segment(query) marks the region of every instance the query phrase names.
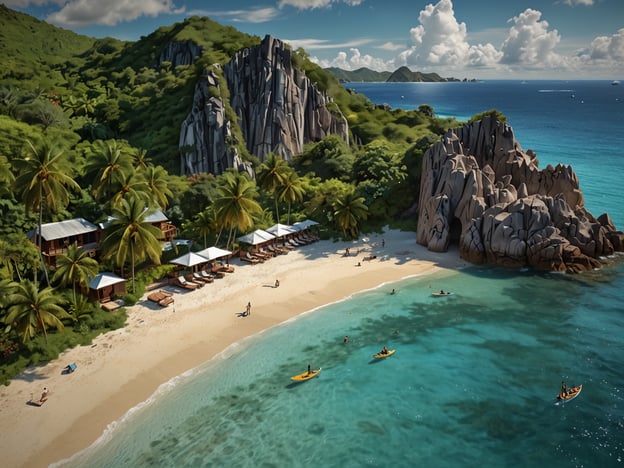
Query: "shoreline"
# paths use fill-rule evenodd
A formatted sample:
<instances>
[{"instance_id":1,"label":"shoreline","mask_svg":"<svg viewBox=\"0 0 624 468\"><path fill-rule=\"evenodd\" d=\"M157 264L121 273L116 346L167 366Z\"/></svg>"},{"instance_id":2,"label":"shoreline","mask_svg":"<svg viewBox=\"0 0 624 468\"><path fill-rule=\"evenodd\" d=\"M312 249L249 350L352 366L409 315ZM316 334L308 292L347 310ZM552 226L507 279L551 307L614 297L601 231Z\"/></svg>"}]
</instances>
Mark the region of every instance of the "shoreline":
<instances>
[{"instance_id":1,"label":"shoreline","mask_svg":"<svg viewBox=\"0 0 624 468\"><path fill-rule=\"evenodd\" d=\"M415 232L388 231L352 242L319 241L255 265L234 260L235 272L193 292L169 286L164 288L174 293L175 305L163 308L147 301L145 296L128 310L126 326L97 337L92 345L73 348L46 365L29 369L15 378L2 392L2 406L0 410L0 426L4 435L0 444L9 467L40 467L64 461L98 441L110 427L139 405L154 396L162 385L226 352L238 342L326 305L344 300L358 292L375 288L413 276L426 275L444 269L457 269L464 265L456 251L434 253L415 243ZM38 395L44 386L50 389L48 400L41 408L26 404L31 394ZM71 361L79 366L74 374L62 375L61 371ZM252 304L252 313L247 317L240 316L249 300ZM363 261L363 257L371 253L378 257L370 261ZM353 252L349 258L342 255L347 246ZM277 278L281 286L273 287Z\"/></svg>"}]
</instances>

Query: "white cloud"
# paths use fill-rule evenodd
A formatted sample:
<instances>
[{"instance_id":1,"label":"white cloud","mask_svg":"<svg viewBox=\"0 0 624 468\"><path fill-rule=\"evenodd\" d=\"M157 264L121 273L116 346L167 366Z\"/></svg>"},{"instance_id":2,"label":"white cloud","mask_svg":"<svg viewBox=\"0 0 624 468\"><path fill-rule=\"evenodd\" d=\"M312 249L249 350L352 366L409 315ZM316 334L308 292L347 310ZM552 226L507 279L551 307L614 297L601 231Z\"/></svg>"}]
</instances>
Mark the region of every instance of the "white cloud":
<instances>
[{"instance_id":1,"label":"white cloud","mask_svg":"<svg viewBox=\"0 0 624 468\"><path fill-rule=\"evenodd\" d=\"M61 10L50 15L46 20L57 25L72 27L79 27L94 24L99 24L112 26L125 21L131 21L143 16L155 17L161 14L174 14L183 12L184 8L177 9L172 0L144 0L140 1L116 0L72 0L65 2Z\"/></svg>"},{"instance_id":2,"label":"white cloud","mask_svg":"<svg viewBox=\"0 0 624 468\"><path fill-rule=\"evenodd\" d=\"M498 62L502 55L493 45L489 44L470 45L467 41L467 29L465 23L456 21L452 0L440 0L436 5L429 4L420 12L418 20L420 24L410 30L410 37L414 45L410 48L400 53L396 59L397 65L405 65L425 69L430 66L435 68L456 69L461 69L467 66L483 67L492 66Z\"/></svg>"},{"instance_id":3,"label":"white cloud","mask_svg":"<svg viewBox=\"0 0 624 468\"><path fill-rule=\"evenodd\" d=\"M560 41L560 37L557 29L548 31L548 22L541 19L541 12L529 8L509 21L514 23L510 30L507 38L503 43L501 49L504 55L500 62L504 64L540 68L549 68L567 66L564 57L554 52L555 48Z\"/></svg>"},{"instance_id":4,"label":"white cloud","mask_svg":"<svg viewBox=\"0 0 624 468\"><path fill-rule=\"evenodd\" d=\"M589 62L597 64L607 62L624 63L624 27L611 36L600 36L595 38L588 49L580 52L577 56L584 62Z\"/></svg>"},{"instance_id":5,"label":"white cloud","mask_svg":"<svg viewBox=\"0 0 624 468\"><path fill-rule=\"evenodd\" d=\"M594 0L563 0L563 3L570 6L582 5L591 6L594 4Z\"/></svg>"},{"instance_id":6,"label":"white cloud","mask_svg":"<svg viewBox=\"0 0 624 468\"><path fill-rule=\"evenodd\" d=\"M396 44L391 42L387 42L383 44L376 48L389 51L393 51L402 49L406 46L403 44Z\"/></svg>"},{"instance_id":7,"label":"white cloud","mask_svg":"<svg viewBox=\"0 0 624 468\"><path fill-rule=\"evenodd\" d=\"M353 47L369 43L372 40L367 38L340 43L335 43L320 39L296 39L292 40L288 39L283 39L283 41L289 44L296 49L301 47L308 51L318 49L335 49Z\"/></svg>"},{"instance_id":8,"label":"white cloud","mask_svg":"<svg viewBox=\"0 0 624 468\"><path fill-rule=\"evenodd\" d=\"M339 52L333 60L320 60L315 57L311 57L311 60L323 68L336 67L346 70L355 70L364 67L374 70L381 71L393 69L390 63L367 54L363 55L360 52L358 48L351 48L350 50L351 56L349 57L346 52Z\"/></svg>"},{"instance_id":9,"label":"white cloud","mask_svg":"<svg viewBox=\"0 0 624 468\"><path fill-rule=\"evenodd\" d=\"M290 6L302 10L321 8L329 7L332 3L344 3L350 6L357 6L361 4L365 0L280 0L277 7L281 8L285 6Z\"/></svg>"}]
</instances>

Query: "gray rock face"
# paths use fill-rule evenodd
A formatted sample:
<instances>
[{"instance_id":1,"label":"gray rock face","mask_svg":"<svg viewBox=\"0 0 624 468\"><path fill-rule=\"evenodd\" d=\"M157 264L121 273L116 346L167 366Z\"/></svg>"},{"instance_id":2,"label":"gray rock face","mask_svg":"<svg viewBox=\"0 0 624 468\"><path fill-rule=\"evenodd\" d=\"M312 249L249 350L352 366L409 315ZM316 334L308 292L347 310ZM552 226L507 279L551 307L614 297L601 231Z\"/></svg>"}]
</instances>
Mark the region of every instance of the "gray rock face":
<instances>
[{"instance_id":1,"label":"gray rock face","mask_svg":"<svg viewBox=\"0 0 624 468\"><path fill-rule=\"evenodd\" d=\"M195 62L195 58L201 55L202 49L199 45L192 41L185 41L181 42L171 42L167 44L160 54L158 61L158 66L160 66L162 62L171 62L173 68L179 65L191 65Z\"/></svg>"},{"instance_id":2,"label":"gray rock face","mask_svg":"<svg viewBox=\"0 0 624 468\"><path fill-rule=\"evenodd\" d=\"M328 98L318 91L302 71L292 67L291 52L284 43L270 36L266 36L258 47L246 49L236 54L224 68L231 97L231 104L237 115L247 144L247 149L262 161L270 151L288 160L294 155L303 151L304 144L320 140L330 134L337 134L348 143L348 125L344 117L337 108L333 114L327 107Z\"/></svg>"},{"instance_id":3,"label":"gray rock face","mask_svg":"<svg viewBox=\"0 0 624 468\"><path fill-rule=\"evenodd\" d=\"M624 233L617 231L606 214L596 219L585 208L577 177L571 167L560 165L539 170L537 157L531 150L525 152L515 140L512 128L486 116L484 119L447 132L440 142L432 146L424 155L419 203L419 217L416 241L434 251L446 251L451 242L459 243L461 257L473 263L488 263L512 267L530 266L541 269L559 271L580 271L601 266L598 258L624 249Z\"/></svg>"},{"instance_id":4,"label":"gray rock face","mask_svg":"<svg viewBox=\"0 0 624 468\"><path fill-rule=\"evenodd\" d=\"M228 168L236 168L240 171L247 171L251 173L251 167L241 159L235 147L227 144L233 137L230 126L230 122L226 119L223 103L220 98L211 95L210 88L218 89L218 79L213 72L209 70L196 85L194 95L193 105L191 111L181 126L179 145L181 153L181 174L193 174L204 173L221 174Z\"/></svg>"},{"instance_id":5,"label":"gray rock face","mask_svg":"<svg viewBox=\"0 0 624 468\"><path fill-rule=\"evenodd\" d=\"M320 140L329 134L337 134L348 144L348 123L337 107L331 113L328 108L329 98L319 92L302 71L292 67L291 53L282 42L267 35L259 46L242 50L223 68L230 96L230 104L236 113L248 150L262 161L272 152L288 160L295 154L302 152L305 144ZM222 173L226 168L241 166L240 156L226 144L232 137L230 124L225 115L225 106L218 96L210 96L210 87L218 89L219 85L214 74L209 72L196 86L192 109L182 125L180 137L182 175L200 172Z\"/></svg>"}]
</instances>

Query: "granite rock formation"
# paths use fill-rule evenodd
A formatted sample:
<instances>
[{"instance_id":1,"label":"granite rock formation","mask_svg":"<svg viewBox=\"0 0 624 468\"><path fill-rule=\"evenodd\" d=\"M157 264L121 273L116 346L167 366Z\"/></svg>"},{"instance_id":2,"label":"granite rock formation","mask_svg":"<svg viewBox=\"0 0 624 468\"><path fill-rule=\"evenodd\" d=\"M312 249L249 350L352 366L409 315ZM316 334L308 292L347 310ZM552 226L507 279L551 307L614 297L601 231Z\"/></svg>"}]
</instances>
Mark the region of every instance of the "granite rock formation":
<instances>
[{"instance_id":1,"label":"granite rock formation","mask_svg":"<svg viewBox=\"0 0 624 468\"><path fill-rule=\"evenodd\" d=\"M229 103L236 114L248 151L263 161L268 153L274 153L288 160L295 154L302 152L305 144L318 141L330 134L336 134L348 143L348 123L336 105L331 106L331 99L319 91L302 70L292 67L291 52L284 43L267 35L258 46L241 50L223 68L229 93ZM192 109L181 126L180 142L182 174L205 172L219 174L229 167L238 167L241 163L240 157L228 142L232 139L231 124L225 114L225 106L220 97L223 93L210 93L211 88L219 90L219 83L214 72L208 71L196 86ZM181 55L172 52L166 57Z\"/></svg>"},{"instance_id":2,"label":"granite rock formation","mask_svg":"<svg viewBox=\"0 0 624 468\"><path fill-rule=\"evenodd\" d=\"M194 42L189 40L189 41L168 42L161 52L158 61L158 67L164 62L170 62L173 69L174 68L181 65L191 65L195 62L195 58L201 55L202 49L199 45Z\"/></svg>"},{"instance_id":3,"label":"granite rock formation","mask_svg":"<svg viewBox=\"0 0 624 468\"><path fill-rule=\"evenodd\" d=\"M205 73L195 86L193 103L191 111L181 125L179 145L181 154L181 174L192 174L205 173L220 174L229 168L236 168L240 171L252 172L251 166L243 161L234 145L229 145L227 141L233 141L234 137L231 131L231 122L226 118L225 107L220 97L211 95L210 88L217 89L219 85L217 75L211 70Z\"/></svg>"},{"instance_id":4,"label":"granite rock formation","mask_svg":"<svg viewBox=\"0 0 624 468\"><path fill-rule=\"evenodd\" d=\"M624 250L624 233L616 230L608 215L604 214L597 219L586 210L577 177L571 167L562 165L548 166L540 171L535 153L530 150L525 152L515 139L512 128L488 116L447 132L438 143L429 148L424 156L421 180L417 241L432 251L446 251L450 243L458 242L461 258L473 263L486 263L512 267L529 266L546 270L576 272L596 268L601 265L599 258Z\"/></svg>"}]
</instances>

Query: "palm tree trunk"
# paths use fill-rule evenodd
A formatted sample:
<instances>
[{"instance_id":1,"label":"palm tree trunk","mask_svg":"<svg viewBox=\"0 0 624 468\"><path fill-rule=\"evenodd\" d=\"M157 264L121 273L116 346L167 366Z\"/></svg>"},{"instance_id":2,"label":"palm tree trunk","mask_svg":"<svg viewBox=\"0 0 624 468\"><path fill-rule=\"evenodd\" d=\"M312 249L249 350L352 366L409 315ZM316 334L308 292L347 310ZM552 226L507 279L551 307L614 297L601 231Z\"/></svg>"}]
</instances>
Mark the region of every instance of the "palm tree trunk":
<instances>
[{"instance_id":1,"label":"palm tree trunk","mask_svg":"<svg viewBox=\"0 0 624 468\"><path fill-rule=\"evenodd\" d=\"M43 195L42 191L43 191L41 184L40 183L39 192L39 209L38 232L38 245L39 255L42 266L46 280L47 287L50 285L47 268L44 261L42 253L42 227L43 205ZM37 284L37 270L35 270L35 281ZM47 336L46 341L47 343Z\"/></svg>"}]
</instances>

